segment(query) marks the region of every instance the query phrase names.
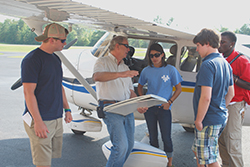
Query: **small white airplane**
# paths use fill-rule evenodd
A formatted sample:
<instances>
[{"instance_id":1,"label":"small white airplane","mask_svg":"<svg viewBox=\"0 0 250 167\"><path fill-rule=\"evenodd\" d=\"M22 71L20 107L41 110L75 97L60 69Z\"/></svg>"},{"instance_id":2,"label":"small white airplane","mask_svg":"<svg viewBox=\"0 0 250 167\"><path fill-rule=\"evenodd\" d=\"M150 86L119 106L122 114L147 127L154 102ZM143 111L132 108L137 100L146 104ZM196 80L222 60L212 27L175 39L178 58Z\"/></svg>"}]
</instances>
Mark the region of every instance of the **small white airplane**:
<instances>
[{"instance_id":1,"label":"small white airplane","mask_svg":"<svg viewBox=\"0 0 250 167\"><path fill-rule=\"evenodd\" d=\"M57 53L64 65L63 85L65 89L68 101L82 109L81 113L73 115L73 121L68 125L76 135L91 131L100 131L102 127L100 119L90 116L93 111L96 111L97 103L95 88L95 84L92 78L94 64L97 58L108 55L108 44L114 35L123 35L128 37L130 45L134 43L142 43L147 46L143 48L132 48L125 61L129 68L140 72L143 68L147 66L147 49L152 43L159 42L164 47L168 62L176 67L183 79L182 86L182 92L173 104L172 111L173 122L179 123L188 131L193 131L194 125L194 116L192 104L192 98L194 90L196 74L199 70L202 60L198 53L195 46L192 41L195 35L151 22L141 20L84 4L76 0L0 0L0 13L11 16L22 18L29 27L37 34L42 34L42 25L52 22L61 22L68 23L70 31L72 25L77 24L87 25L99 29L105 30L106 32L93 48L88 50L65 50ZM167 160L166 156L163 151L144 144L136 141L135 146L125 166L134 166L140 164L136 166L166 166ZM238 35L238 39L236 49L249 57L250 55L250 36ZM250 108L248 105L246 112L244 125L250 126ZM108 142L103 145L103 151L106 157L109 156L111 144ZM144 119L144 115L135 112L135 119ZM133 78L135 89L137 91L138 77ZM66 45L67 48L74 44L75 40ZM17 81L12 87L16 88L19 82Z\"/></svg>"}]
</instances>

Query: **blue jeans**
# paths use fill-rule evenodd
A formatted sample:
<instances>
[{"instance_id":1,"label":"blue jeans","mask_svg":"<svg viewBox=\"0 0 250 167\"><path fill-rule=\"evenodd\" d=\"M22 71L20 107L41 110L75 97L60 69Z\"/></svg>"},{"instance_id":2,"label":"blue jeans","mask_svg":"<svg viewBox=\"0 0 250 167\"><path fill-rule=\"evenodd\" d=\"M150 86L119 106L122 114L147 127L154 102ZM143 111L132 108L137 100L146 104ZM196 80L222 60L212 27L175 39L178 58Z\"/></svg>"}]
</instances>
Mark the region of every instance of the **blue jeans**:
<instances>
[{"instance_id":1,"label":"blue jeans","mask_svg":"<svg viewBox=\"0 0 250 167\"><path fill-rule=\"evenodd\" d=\"M150 107L146 113L144 113L149 133L150 145L159 148L158 138L158 134L157 121L159 124L162 140L164 145L164 150L169 158L173 156L172 154L173 150L173 146L171 137L172 121L171 111L169 110L164 110L163 107L157 106L153 106L155 107Z\"/></svg>"},{"instance_id":2,"label":"blue jeans","mask_svg":"<svg viewBox=\"0 0 250 167\"><path fill-rule=\"evenodd\" d=\"M105 112L105 117L103 120L104 122L107 126L108 131L110 135L110 139L113 145L111 148L111 153L107 162L106 167L122 167L130 154L133 148L134 144L134 117L133 113L129 114L130 115L124 116L107 112Z\"/></svg>"}]
</instances>

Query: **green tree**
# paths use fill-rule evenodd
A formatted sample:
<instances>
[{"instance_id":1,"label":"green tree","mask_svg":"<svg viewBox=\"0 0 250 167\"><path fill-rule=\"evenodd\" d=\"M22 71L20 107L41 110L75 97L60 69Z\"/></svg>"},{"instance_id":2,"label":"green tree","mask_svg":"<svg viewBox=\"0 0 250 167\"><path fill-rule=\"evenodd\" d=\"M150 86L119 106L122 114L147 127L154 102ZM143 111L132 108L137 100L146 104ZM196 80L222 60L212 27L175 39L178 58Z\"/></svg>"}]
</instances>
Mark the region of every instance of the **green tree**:
<instances>
[{"instance_id":1,"label":"green tree","mask_svg":"<svg viewBox=\"0 0 250 167\"><path fill-rule=\"evenodd\" d=\"M5 22L0 24L0 37L1 35L0 41L1 43L16 44L39 44L34 39L35 35L36 37L35 33L30 31L29 27L25 24L23 20L18 20L18 21L7 19L4 21Z\"/></svg>"},{"instance_id":2,"label":"green tree","mask_svg":"<svg viewBox=\"0 0 250 167\"><path fill-rule=\"evenodd\" d=\"M250 24L244 24L240 29L236 29L235 33L242 34L250 35L250 27L249 29Z\"/></svg>"},{"instance_id":3,"label":"green tree","mask_svg":"<svg viewBox=\"0 0 250 167\"><path fill-rule=\"evenodd\" d=\"M162 19L159 15L155 18L154 19L153 21L160 24L164 25L165 24L168 26L170 26L174 20L174 18L172 17L169 19L167 23L163 23L162 20Z\"/></svg>"},{"instance_id":4,"label":"green tree","mask_svg":"<svg viewBox=\"0 0 250 167\"><path fill-rule=\"evenodd\" d=\"M106 32L97 30L90 29L80 25L74 25L72 26L72 30L69 34L67 39L70 41L76 38L78 39L75 45L78 46L94 46L94 45L100 38L100 37Z\"/></svg>"},{"instance_id":5,"label":"green tree","mask_svg":"<svg viewBox=\"0 0 250 167\"><path fill-rule=\"evenodd\" d=\"M218 32L222 32L230 30L229 29L221 26L221 28L216 30L220 31Z\"/></svg>"},{"instance_id":6,"label":"green tree","mask_svg":"<svg viewBox=\"0 0 250 167\"><path fill-rule=\"evenodd\" d=\"M1 24L0 35L1 38L0 39L1 41L0 42L5 43L6 43L6 42L8 39L8 32L11 22L11 20L10 19L6 19L2 25Z\"/></svg>"},{"instance_id":7,"label":"green tree","mask_svg":"<svg viewBox=\"0 0 250 167\"><path fill-rule=\"evenodd\" d=\"M30 28L21 19L17 21L8 19L7 19L3 22L5 23L0 23L0 43L17 44L40 44L40 42L36 42L34 38L36 37L36 34L30 30ZM79 39L75 45L80 46L93 46L105 32L103 31L95 30L87 28L83 26L75 25L73 25L72 30L69 34L67 38L67 42L69 42L75 39L75 38ZM69 25L65 24L63 26L67 27Z\"/></svg>"},{"instance_id":8,"label":"green tree","mask_svg":"<svg viewBox=\"0 0 250 167\"><path fill-rule=\"evenodd\" d=\"M10 24L9 29L7 35L8 33L8 38L6 40L7 43L10 43L17 44L17 41L20 41L20 37L18 35L18 28L17 24Z\"/></svg>"},{"instance_id":9,"label":"green tree","mask_svg":"<svg viewBox=\"0 0 250 167\"><path fill-rule=\"evenodd\" d=\"M174 20L174 19L175 18L171 17L166 24L166 25L170 26Z\"/></svg>"},{"instance_id":10,"label":"green tree","mask_svg":"<svg viewBox=\"0 0 250 167\"><path fill-rule=\"evenodd\" d=\"M164 24L162 23L162 19L159 15L155 18L154 19L153 21L160 24Z\"/></svg>"},{"instance_id":11,"label":"green tree","mask_svg":"<svg viewBox=\"0 0 250 167\"><path fill-rule=\"evenodd\" d=\"M97 30L93 32L89 45L90 46L94 46L95 44L105 33L104 31Z\"/></svg>"}]
</instances>

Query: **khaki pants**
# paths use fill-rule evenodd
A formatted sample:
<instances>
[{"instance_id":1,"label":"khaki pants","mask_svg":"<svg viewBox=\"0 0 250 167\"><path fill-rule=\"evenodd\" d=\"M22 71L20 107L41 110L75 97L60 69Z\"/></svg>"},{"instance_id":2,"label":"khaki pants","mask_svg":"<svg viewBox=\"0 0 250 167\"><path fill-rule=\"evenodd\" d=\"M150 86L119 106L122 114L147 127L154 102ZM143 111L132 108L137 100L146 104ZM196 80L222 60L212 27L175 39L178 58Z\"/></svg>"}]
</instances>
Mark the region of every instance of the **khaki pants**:
<instances>
[{"instance_id":1,"label":"khaki pants","mask_svg":"<svg viewBox=\"0 0 250 167\"><path fill-rule=\"evenodd\" d=\"M33 120L30 128L24 121L24 126L27 133L30 139L30 144L33 161L33 164L37 166L47 166L51 165L51 159L54 158L60 158L61 156L62 149L63 133L62 118L57 118L59 119L48 121L44 121L44 122L48 129L50 133L47 133L48 137L46 138L39 138L35 133L34 128L34 124Z\"/></svg>"},{"instance_id":2,"label":"khaki pants","mask_svg":"<svg viewBox=\"0 0 250 167\"><path fill-rule=\"evenodd\" d=\"M242 134L242 130L243 118L240 112L245 106L245 102L243 101L241 102L237 102L233 104L228 106L228 112L229 114L227 124L220 137L219 138L219 148L220 156L222 160L222 163L223 167L242 167L244 166L242 154L242 140L241 142Z\"/></svg>"}]
</instances>

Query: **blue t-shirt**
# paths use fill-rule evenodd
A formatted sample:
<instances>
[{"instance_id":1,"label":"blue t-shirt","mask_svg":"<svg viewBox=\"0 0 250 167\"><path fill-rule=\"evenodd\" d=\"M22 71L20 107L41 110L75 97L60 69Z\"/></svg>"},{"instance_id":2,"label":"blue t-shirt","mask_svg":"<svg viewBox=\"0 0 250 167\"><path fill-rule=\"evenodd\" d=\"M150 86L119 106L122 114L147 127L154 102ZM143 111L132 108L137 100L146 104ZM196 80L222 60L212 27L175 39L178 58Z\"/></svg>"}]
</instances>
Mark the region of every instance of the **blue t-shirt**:
<instances>
[{"instance_id":1,"label":"blue t-shirt","mask_svg":"<svg viewBox=\"0 0 250 167\"><path fill-rule=\"evenodd\" d=\"M172 92L173 86L175 86L181 82L182 82L182 80L181 76L177 70L174 66L168 64L167 66L159 67L159 68L148 66L142 70L139 80L138 84L145 85L147 82L148 91L147 89L147 94L152 94L157 95L164 98L168 100L172 97ZM171 105L170 108L171 110Z\"/></svg>"},{"instance_id":2,"label":"blue t-shirt","mask_svg":"<svg viewBox=\"0 0 250 167\"><path fill-rule=\"evenodd\" d=\"M35 90L35 94L38 104L39 111L41 116L43 120L51 120L61 118L63 113L62 85L62 74L61 61L57 55L53 54L49 54L45 52L38 48L25 55L27 56L22 60L21 69L21 73L22 83L36 83L37 85ZM28 111L26 104L25 113Z\"/></svg>"},{"instance_id":3,"label":"blue t-shirt","mask_svg":"<svg viewBox=\"0 0 250 167\"><path fill-rule=\"evenodd\" d=\"M198 105L201 93L201 86L207 86L212 87L212 95L210 104L207 112L203 121L203 126L216 125L225 123L227 119L227 110L225 100L225 95L227 94L229 86L233 85L233 79L232 70L228 62L218 53L212 53L204 58L202 64L198 73L196 77L196 82L194 94L193 99L193 105L195 116L195 120L197 115Z\"/></svg>"}]
</instances>

